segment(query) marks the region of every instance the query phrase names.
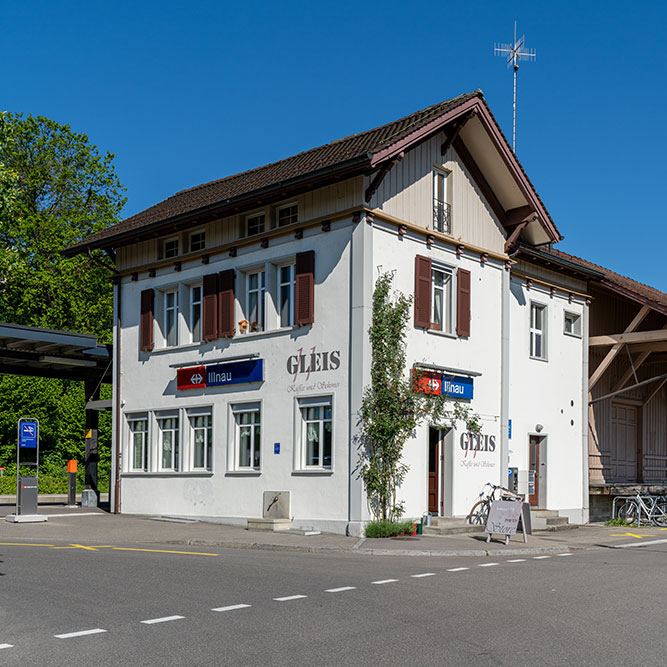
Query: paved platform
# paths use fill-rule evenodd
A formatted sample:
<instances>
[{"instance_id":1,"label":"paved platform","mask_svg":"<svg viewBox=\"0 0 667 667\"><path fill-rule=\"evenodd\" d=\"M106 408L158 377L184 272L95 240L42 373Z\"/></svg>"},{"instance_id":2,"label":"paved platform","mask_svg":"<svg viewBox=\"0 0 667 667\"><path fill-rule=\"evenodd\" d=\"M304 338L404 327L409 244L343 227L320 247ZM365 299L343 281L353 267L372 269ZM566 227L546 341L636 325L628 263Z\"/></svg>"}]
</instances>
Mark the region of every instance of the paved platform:
<instances>
[{"instance_id":1,"label":"paved platform","mask_svg":"<svg viewBox=\"0 0 667 667\"><path fill-rule=\"evenodd\" d=\"M563 532L535 532L525 544L520 534L511 537L508 546L498 537L488 544L484 534L472 534L437 536L422 536L376 539L358 538L326 533L307 535L283 532L271 533L249 530L243 527L198 521L186 522L164 518L110 514L99 508L69 508L62 504L39 505L38 512L48 516L48 522L14 524L0 520L0 544L19 541L27 543L36 542L94 545L180 545L221 548L277 550L309 552L407 556L476 556L522 554L545 554L601 548L613 548L667 541L667 529L653 528L625 528L587 525ZM0 517L13 513L14 505L0 505Z\"/></svg>"}]
</instances>

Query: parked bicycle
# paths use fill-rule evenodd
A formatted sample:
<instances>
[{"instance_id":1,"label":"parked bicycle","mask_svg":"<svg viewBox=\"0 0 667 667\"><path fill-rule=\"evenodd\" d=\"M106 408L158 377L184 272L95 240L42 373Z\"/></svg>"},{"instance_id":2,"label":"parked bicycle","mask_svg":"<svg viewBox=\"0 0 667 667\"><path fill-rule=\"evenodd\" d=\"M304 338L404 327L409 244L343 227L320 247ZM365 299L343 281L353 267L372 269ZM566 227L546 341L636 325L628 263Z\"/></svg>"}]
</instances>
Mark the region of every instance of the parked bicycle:
<instances>
[{"instance_id":1,"label":"parked bicycle","mask_svg":"<svg viewBox=\"0 0 667 667\"><path fill-rule=\"evenodd\" d=\"M491 483L486 483L479 495L479 499L475 502L466 518L468 523L474 525L486 525L491 506L494 500L505 500L522 501L523 497L518 495L502 486Z\"/></svg>"},{"instance_id":2,"label":"parked bicycle","mask_svg":"<svg viewBox=\"0 0 667 667\"><path fill-rule=\"evenodd\" d=\"M643 495L638 493L634 496L626 498L624 503L620 505L616 514L617 517L623 519L630 524L636 524L639 528L643 523L647 525L654 525L663 527L667 526L667 499L663 496L659 496Z\"/></svg>"}]
</instances>

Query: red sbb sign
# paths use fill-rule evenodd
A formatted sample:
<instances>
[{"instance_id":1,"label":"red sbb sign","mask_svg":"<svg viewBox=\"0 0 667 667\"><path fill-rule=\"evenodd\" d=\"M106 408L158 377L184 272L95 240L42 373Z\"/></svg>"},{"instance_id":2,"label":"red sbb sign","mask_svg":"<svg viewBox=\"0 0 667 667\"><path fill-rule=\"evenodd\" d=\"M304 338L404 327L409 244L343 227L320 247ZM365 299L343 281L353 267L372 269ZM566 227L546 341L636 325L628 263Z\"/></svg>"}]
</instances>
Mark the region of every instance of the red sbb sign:
<instances>
[{"instance_id":1,"label":"red sbb sign","mask_svg":"<svg viewBox=\"0 0 667 667\"><path fill-rule=\"evenodd\" d=\"M206 370L204 366L179 369L177 372L177 388L182 389L201 388L206 387Z\"/></svg>"},{"instance_id":2,"label":"red sbb sign","mask_svg":"<svg viewBox=\"0 0 667 667\"><path fill-rule=\"evenodd\" d=\"M415 376L414 381L414 391L420 393L438 395L442 393L442 380L440 374L430 373L426 373L419 376L420 377Z\"/></svg>"}]
</instances>

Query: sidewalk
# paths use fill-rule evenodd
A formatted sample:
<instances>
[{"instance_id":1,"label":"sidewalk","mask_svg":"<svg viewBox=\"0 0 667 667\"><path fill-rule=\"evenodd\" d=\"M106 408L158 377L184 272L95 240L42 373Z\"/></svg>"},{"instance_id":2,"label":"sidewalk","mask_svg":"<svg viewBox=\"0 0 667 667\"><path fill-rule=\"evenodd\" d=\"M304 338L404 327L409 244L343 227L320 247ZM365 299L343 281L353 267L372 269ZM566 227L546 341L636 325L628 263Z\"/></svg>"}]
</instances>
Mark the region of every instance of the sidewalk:
<instances>
[{"instance_id":1,"label":"sidewalk","mask_svg":"<svg viewBox=\"0 0 667 667\"><path fill-rule=\"evenodd\" d=\"M485 534L472 534L445 536L423 536L377 539L356 538L327 533L309 536L286 532L249 531L243 527L204 522L188 522L129 515L114 515L97 508L68 508L60 503L39 506L39 513L51 516L47 522L35 524L13 524L0 519L0 542L52 542L91 545L113 544L127 546L153 544L245 549L278 550L318 553L352 553L368 555L421 556L441 557L452 556L497 556L550 554L601 548L611 548L667 540L667 531L654 528L625 528L588 525L560 532L538 532L529 536L525 545L521 534L512 536L507 547L500 537L487 543ZM14 511L14 505L1 504L0 518Z\"/></svg>"}]
</instances>

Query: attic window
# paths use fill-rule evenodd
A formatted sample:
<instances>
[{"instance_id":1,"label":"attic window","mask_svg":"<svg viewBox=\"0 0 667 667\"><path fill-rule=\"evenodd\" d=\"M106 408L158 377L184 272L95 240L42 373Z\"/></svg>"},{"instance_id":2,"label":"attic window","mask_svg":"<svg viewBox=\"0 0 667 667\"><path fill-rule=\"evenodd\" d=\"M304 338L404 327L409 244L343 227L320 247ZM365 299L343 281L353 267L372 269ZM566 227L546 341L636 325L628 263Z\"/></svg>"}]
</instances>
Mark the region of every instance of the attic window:
<instances>
[{"instance_id":1,"label":"attic window","mask_svg":"<svg viewBox=\"0 0 667 667\"><path fill-rule=\"evenodd\" d=\"M173 237L175 238L165 239L163 247L163 254L164 258L172 258L178 256L179 252L179 246L178 237Z\"/></svg>"},{"instance_id":2,"label":"attic window","mask_svg":"<svg viewBox=\"0 0 667 667\"><path fill-rule=\"evenodd\" d=\"M295 223L298 221L298 205L294 203L277 208L276 220L277 218L277 226L280 227Z\"/></svg>"},{"instance_id":3,"label":"attic window","mask_svg":"<svg viewBox=\"0 0 667 667\"><path fill-rule=\"evenodd\" d=\"M436 169L433 173L433 229L439 232L447 234L451 234L451 207L448 201L448 173Z\"/></svg>"},{"instance_id":4,"label":"attic window","mask_svg":"<svg viewBox=\"0 0 667 667\"><path fill-rule=\"evenodd\" d=\"M198 251L205 249L205 231L198 231L190 234L190 252Z\"/></svg>"},{"instance_id":5,"label":"attic window","mask_svg":"<svg viewBox=\"0 0 667 667\"><path fill-rule=\"evenodd\" d=\"M246 231L248 236L258 234L264 232L265 228L265 216L264 211L260 213L253 214L246 217Z\"/></svg>"}]
</instances>

